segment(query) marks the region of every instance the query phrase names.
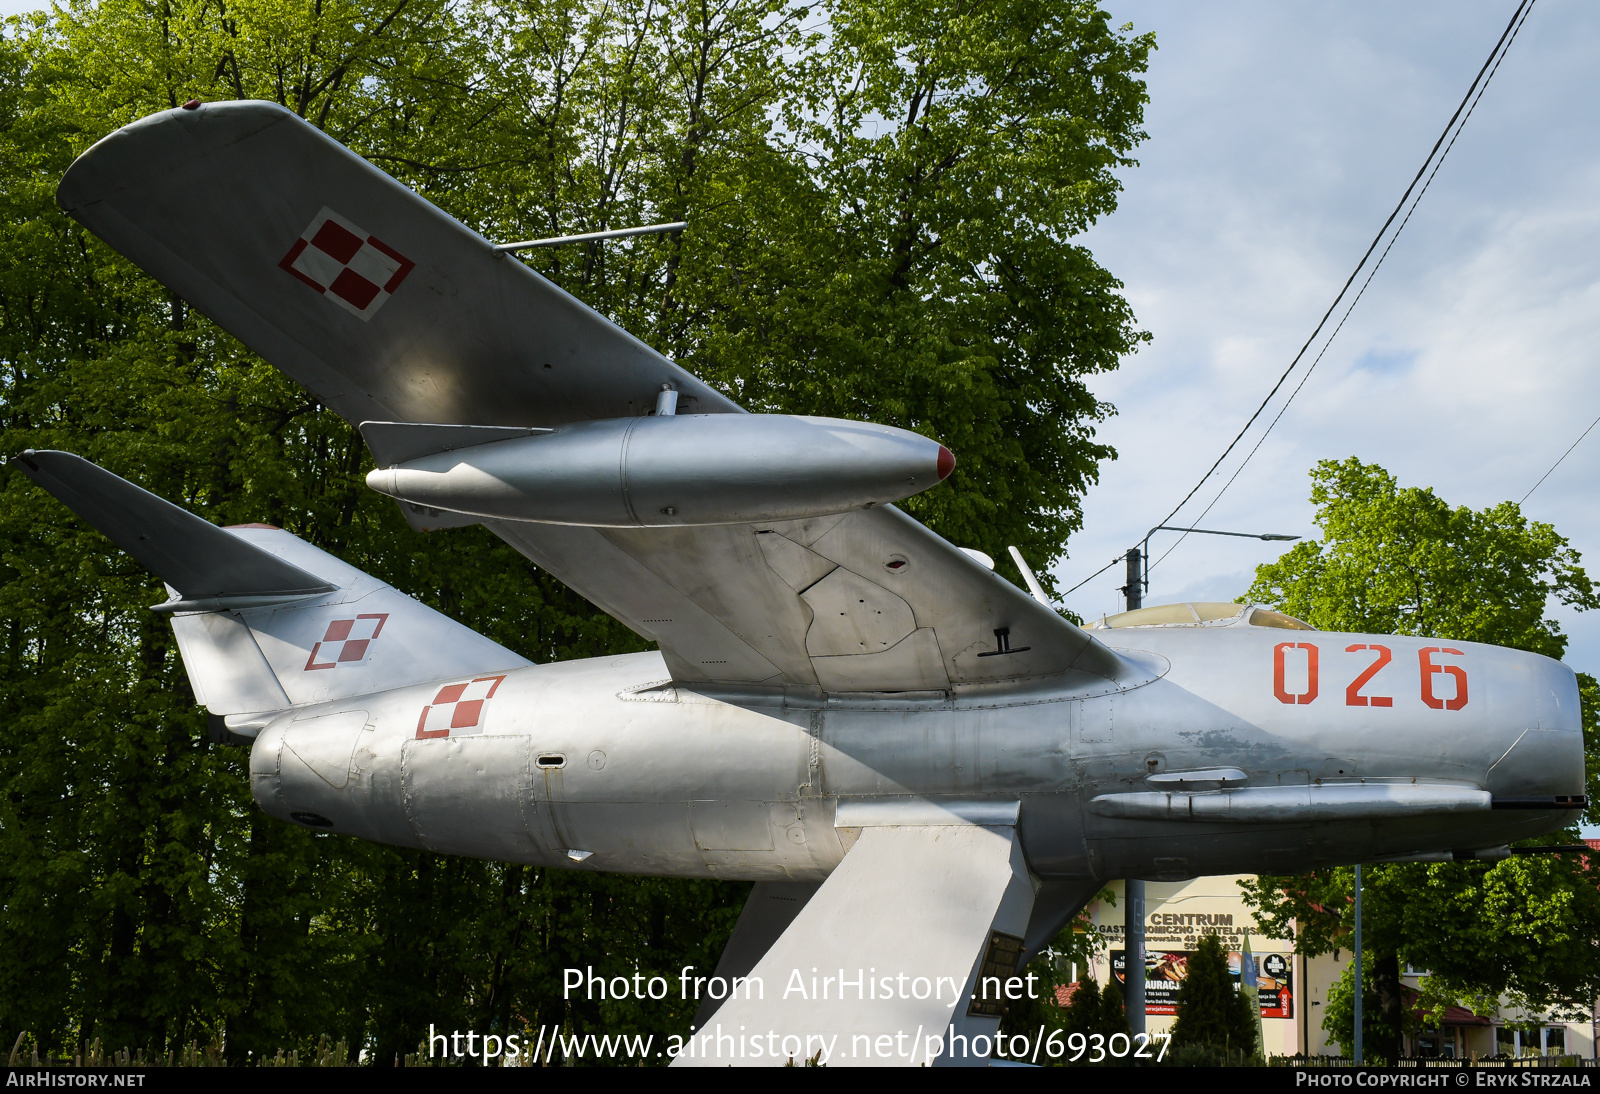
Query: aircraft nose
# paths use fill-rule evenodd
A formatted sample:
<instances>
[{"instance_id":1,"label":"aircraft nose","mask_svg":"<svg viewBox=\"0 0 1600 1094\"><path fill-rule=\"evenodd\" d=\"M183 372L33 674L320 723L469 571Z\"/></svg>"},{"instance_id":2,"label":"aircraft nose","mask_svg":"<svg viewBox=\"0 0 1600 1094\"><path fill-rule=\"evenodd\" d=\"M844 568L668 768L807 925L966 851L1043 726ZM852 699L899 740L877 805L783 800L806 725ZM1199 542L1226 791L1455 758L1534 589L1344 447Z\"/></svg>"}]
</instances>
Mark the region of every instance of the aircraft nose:
<instances>
[{"instance_id":1,"label":"aircraft nose","mask_svg":"<svg viewBox=\"0 0 1600 1094\"><path fill-rule=\"evenodd\" d=\"M1529 661L1519 666L1526 674L1531 696L1539 700L1529 704L1530 713L1537 711L1537 720L1521 731L1488 771L1485 785L1500 808L1520 801L1530 807L1536 802L1551 803L1556 799L1580 800L1585 790L1585 766L1580 708L1575 675L1565 665L1546 658L1527 655Z\"/></svg>"}]
</instances>

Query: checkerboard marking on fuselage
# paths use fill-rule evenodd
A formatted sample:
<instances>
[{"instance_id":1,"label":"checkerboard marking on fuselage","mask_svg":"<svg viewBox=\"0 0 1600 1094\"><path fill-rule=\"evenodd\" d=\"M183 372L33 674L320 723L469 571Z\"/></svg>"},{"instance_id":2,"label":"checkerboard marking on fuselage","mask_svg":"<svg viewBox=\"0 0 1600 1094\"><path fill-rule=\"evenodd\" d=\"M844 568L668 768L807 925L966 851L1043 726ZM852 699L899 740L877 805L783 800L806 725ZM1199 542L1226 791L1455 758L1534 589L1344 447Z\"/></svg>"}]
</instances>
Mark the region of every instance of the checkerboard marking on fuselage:
<instances>
[{"instance_id":1,"label":"checkerboard marking on fuselage","mask_svg":"<svg viewBox=\"0 0 1600 1094\"><path fill-rule=\"evenodd\" d=\"M449 684L440 688L431 704L424 707L419 718L416 737L422 739L456 736L476 735L482 732L487 704L505 677L498 675L477 678L467 682Z\"/></svg>"}]
</instances>

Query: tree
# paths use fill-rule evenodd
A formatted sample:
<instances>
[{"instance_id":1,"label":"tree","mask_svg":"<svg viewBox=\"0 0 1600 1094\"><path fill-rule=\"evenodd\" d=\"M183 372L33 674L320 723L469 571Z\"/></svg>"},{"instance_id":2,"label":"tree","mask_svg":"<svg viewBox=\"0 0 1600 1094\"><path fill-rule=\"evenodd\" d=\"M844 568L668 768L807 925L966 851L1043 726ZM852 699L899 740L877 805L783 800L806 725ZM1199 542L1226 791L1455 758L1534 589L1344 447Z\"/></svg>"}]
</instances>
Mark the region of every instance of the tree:
<instances>
[{"instance_id":1,"label":"tree","mask_svg":"<svg viewBox=\"0 0 1600 1094\"><path fill-rule=\"evenodd\" d=\"M1528 521L1510 501L1478 511L1448 505L1428 489L1402 488L1385 470L1353 459L1320 462L1311 474L1321 540L1300 543L1276 562L1259 568L1245 599L1274 605L1323 629L1377 633L1399 633L1493 643L1560 657L1567 639L1545 610L1552 600L1586 610L1598 604L1579 555L1550 525ZM1533 1009L1584 1004L1600 993L1600 892L1583 856L1536 856L1486 862L1384 864L1363 868L1363 928L1367 976L1376 999L1363 1040L1376 1057L1395 1059L1406 1021L1399 961L1430 970L1423 1007L1436 1014L1449 1002L1510 996ZM1299 877L1262 876L1244 886L1264 934L1296 940L1297 950L1311 956L1349 947L1353 870L1338 867ZM1595 680L1579 675L1590 786L1594 785L1597 752ZM1331 1004L1323 1024L1348 1047L1353 1033L1349 1005L1342 1023ZM1571 844L1576 831L1550 838Z\"/></svg>"},{"instance_id":2,"label":"tree","mask_svg":"<svg viewBox=\"0 0 1600 1094\"><path fill-rule=\"evenodd\" d=\"M1119 1033L1126 1034L1130 1031L1126 1015L1124 995L1121 989L1113 978L1100 995L1100 1007L1096 1032L1103 1034L1108 1040L1113 1035Z\"/></svg>"},{"instance_id":3,"label":"tree","mask_svg":"<svg viewBox=\"0 0 1600 1094\"><path fill-rule=\"evenodd\" d=\"M1144 341L1115 279L1070 239L1114 207L1119 185L1112 171L1131 165L1146 96L1141 74L1154 40L1111 28L1106 14L1091 3L1014 0L983 4L839 0L828 7L831 47L810 61L808 91L783 100L783 129L760 176L746 184L764 198L716 208L720 246L684 256L683 358L755 409L871 418L937 436L959 455L951 487L909 499L906 508L946 537L1004 560L1014 543L1047 570L1081 520L1078 500L1112 450L1094 440L1094 424L1111 412L1086 387L1086 377L1113 368Z\"/></svg>"},{"instance_id":4,"label":"tree","mask_svg":"<svg viewBox=\"0 0 1600 1094\"><path fill-rule=\"evenodd\" d=\"M420 537L360 481L369 456L348 425L63 215L52 195L72 157L121 124L192 98L277 100L493 238L519 238L688 218L683 236L537 252L525 260L753 408L844 414L912 425L953 444L963 471L916 504L938 530L997 555L1017 541L1044 565L1059 553L1099 458L1092 427L1108 411L1082 385L1142 339L1115 280L1069 239L1115 205L1116 169L1140 139L1148 37L1113 30L1091 4L996 3L974 10L881 9L842 0L821 11L786 2L381 0L73 1L10 23L0 42L0 431L7 453L34 446L72 449L221 523L277 523L538 662L642 649L646 644L478 528ZM249 798L246 755L211 741L164 622L147 611L160 585L12 470L0 472L0 916L0 1041L28 1029L54 1052L90 1039L154 1051L216 1039L233 1061L335 1034L381 1063L414 1049L430 1022L503 1033L552 1022L576 1032L681 1032L691 1017L685 1005L562 1000L559 969L590 964L607 975L712 966L747 889L740 884L584 875L436 856L307 832L264 817Z\"/></svg>"},{"instance_id":5,"label":"tree","mask_svg":"<svg viewBox=\"0 0 1600 1094\"><path fill-rule=\"evenodd\" d=\"M1217 934L1206 933L1189 956L1176 1001L1177 1015L1172 1032L1174 1048L1205 1046L1248 1057L1256 1051L1256 1021L1245 998L1237 989L1228 969L1227 955Z\"/></svg>"},{"instance_id":6,"label":"tree","mask_svg":"<svg viewBox=\"0 0 1600 1094\"><path fill-rule=\"evenodd\" d=\"M1088 1036L1101 1031L1103 1012L1102 994L1097 978L1090 976L1075 984L1067 1006L1063 1010L1061 1028L1066 1034L1081 1033Z\"/></svg>"},{"instance_id":7,"label":"tree","mask_svg":"<svg viewBox=\"0 0 1600 1094\"><path fill-rule=\"evenodd\" d=\"M1095 977L1090 976L1075 984L1067 1007L1059 1009L1059 1021L1045 1026L1045 1030L1058 1029L1066 1040L1079 1033L1086 1039L1084 1051L1080 1054L1068 1044L1066 1053L1060 1060L1050 1061L1055 1066L1113 1066L1127 1062L1126 1058L1114 1056L1109 1049L1111 1036L1120 1033L1126 1036L1129 1032L1122 992L1113 978L1102 991Z\"/></svg>"},{"instance_id":8,"label":"tree","mask_svg":"<svg viewBox=\"0 0 1600 1094\"><path fill-rule=\"evenodd\" d=\"M1007 544L1018 544L1046 573L1081 520L1078 500L1112 450L1094 440L1094 426L1112 411L1089 392L1085 378L1113 368L1145 341L1116 280L1070 239L1112 209L1141 131L1150 36L1114 29L1094 3L1006 0L980 5L834 0L808 7L766 0L720 6L631 4L562 9L559 35L550 26L554 6L485 7L485 94L508 104L474 143L428 142L429 155L403 161L404 175L485 232L534 237L687 217L690 230L664 239L532 252L524 259L753 410L874 419L936 436L958 454L957 472L942 486L904 505L951 541L984 549L1008 568Z\"/></svg>"},{"instance_id":9,"label":"tree","mask_svg":"<svg viewBox=\"0 0 1600 1094\"><path fill-rule=\"evenodd\" d=\"M1551 599L1583 610L1600 606L1577 552L1550 525L1526 520L1515 503L1505 502L1481 511L1449 506L1428 488L1402 488L1386 470L1354 459L1320 461L1312 472L1312 500L1323 539L1302 541L1274 562L1262 565L1245 597L1273 605L1326 630L1417 635L1492 643L1560 658L1567 638L1545 611Z\"/></svg>"},{"instance_id":10,"label":"tree","mask_svg":"<svg viewBox=\"0 0 1600 1094\"><path fill-rule=\"evenodd\" d=\"M1403 1006L1398 1012L1401 1025L1397 1028L1389 1024L1397 1013L1386 1005L1385 993L1397 989L1386 981L1382 982L1364 969L1363 982L1363 1062L1391 1061L1397 1058L1404 1036L1417 1034L1423 1024L1413 1008ZM1347 1053L1353 1052L1355 1018L1354 1007L1354 962L1344 967L1338 978L1329 988L1324 1010L1322 1026Z\"/></svg>"}]
</instances>

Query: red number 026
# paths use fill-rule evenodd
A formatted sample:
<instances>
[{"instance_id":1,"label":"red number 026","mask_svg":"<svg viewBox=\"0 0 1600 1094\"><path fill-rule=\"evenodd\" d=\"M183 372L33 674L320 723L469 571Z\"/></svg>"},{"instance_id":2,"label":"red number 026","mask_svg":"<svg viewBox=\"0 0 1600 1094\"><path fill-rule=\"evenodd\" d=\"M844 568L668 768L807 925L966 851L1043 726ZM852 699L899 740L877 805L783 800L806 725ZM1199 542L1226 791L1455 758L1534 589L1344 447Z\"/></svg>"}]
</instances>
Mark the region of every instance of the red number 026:
<instances>
[{"instance_id":1,"label":"red number 026","mask_svg":"<svg viewBox=\"0 0 1600 1094\"><path fill-rule=\"evenodd\" d=\"M1286 642L1274 646L1274 692L1279 701L1286 704L1310 704L1318 695L1318 647L1313 644ZM1306 691L1299 694L1289 693L1286 684L1286 650L1301 649L1306 651Z\"/></svg>"},{"instance_id":2,"label":"red number 026","mask_svg":"<svg viewBox=\"0 0 1600 1094\"><path fill-rule=\"evenodd\" d=\"M1466 671L1459 665L1439 665L1434 662L1434 655L1441 654L1463 656L1462 650L1440 647L1427 647L1419 651L1421 674L1421 698L1427 706L1434 709L1461 710L1468 703L1468 683ZM1433 689L1434 677L1439 674L1446 674L1452 677L1455 683L1455 696L1448 699L1436 697Z\"/></svg>"},{"instance_id":3,"label":"red number 026","mask_svg":"<svg viewBox=\"0 0 1600 1094\"><path fill-rule=\"evenodd\" d=\"M1360 694L1361 689L1372 680L1375 675L1392 660L1391 650L1386 646L1375 644L1370 645L1359 644L1346 647L1346 653L1354 653L1366 650L1375 651L1378 656L1346 689L1346 703L1351 706L1393 707L1393 697L1365 696Z\"/></svg>"}]
</instances>

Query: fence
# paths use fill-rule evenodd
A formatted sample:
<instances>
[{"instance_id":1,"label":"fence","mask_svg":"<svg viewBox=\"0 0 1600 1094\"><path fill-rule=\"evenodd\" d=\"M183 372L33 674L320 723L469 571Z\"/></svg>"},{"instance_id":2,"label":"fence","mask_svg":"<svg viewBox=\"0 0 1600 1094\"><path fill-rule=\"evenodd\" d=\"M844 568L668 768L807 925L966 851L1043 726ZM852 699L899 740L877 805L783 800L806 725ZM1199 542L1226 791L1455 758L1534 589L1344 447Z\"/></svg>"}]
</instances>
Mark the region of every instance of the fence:
<instances>
[{"instance_id":1,"label":"fence","mask_svg":"<svg viewBox=\"0 0 1600 1094\"><path fill-rule=\"evenodd\" d=\"M1452 1068L1537 1068L1574 1067L1591 1068L1600 1066L1600 1060L1573 1055L1553 1056L1495 1057L1480 1058L1402 1057L1394 1066L1406 1068L1429 1067ZM1268 1066L1304 1068L1334 1067L1356 1067L1352 1057L1327 1055L1295 1055L1291 1056L1273 1056L1268 1061Z\"/></svg>"}]
</instances>

